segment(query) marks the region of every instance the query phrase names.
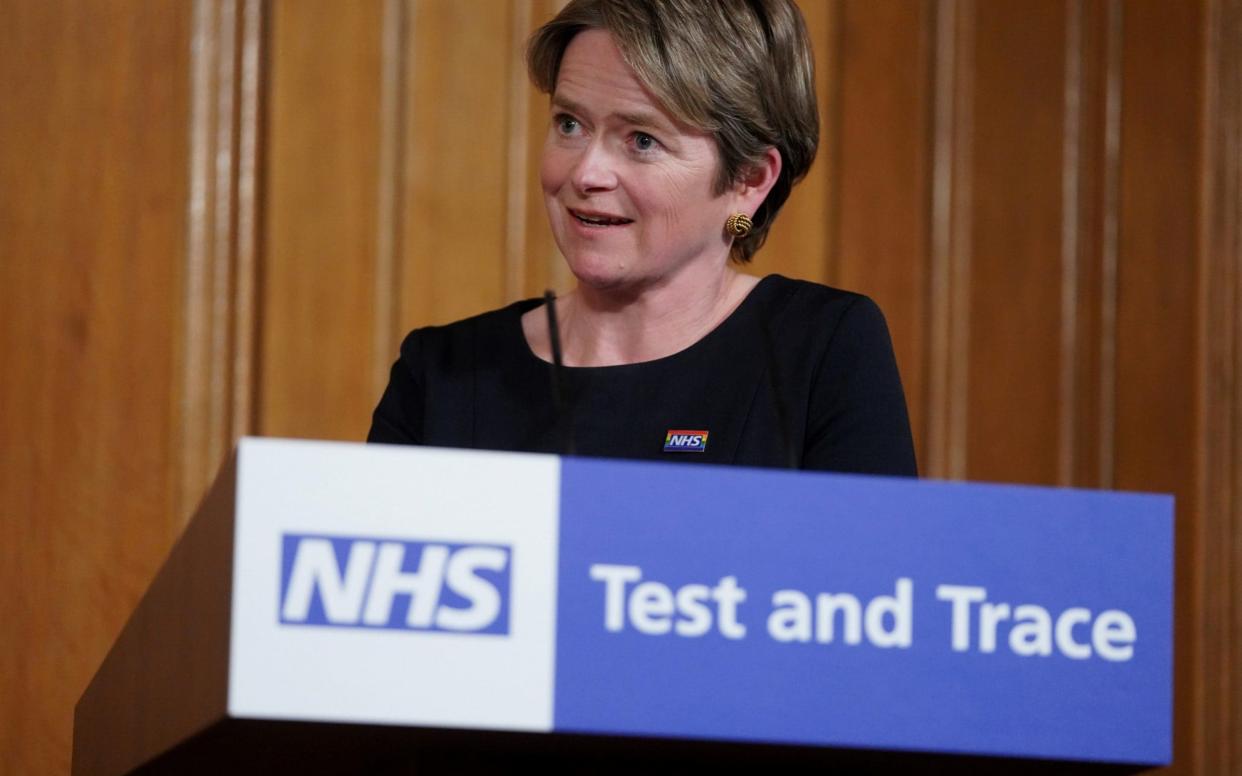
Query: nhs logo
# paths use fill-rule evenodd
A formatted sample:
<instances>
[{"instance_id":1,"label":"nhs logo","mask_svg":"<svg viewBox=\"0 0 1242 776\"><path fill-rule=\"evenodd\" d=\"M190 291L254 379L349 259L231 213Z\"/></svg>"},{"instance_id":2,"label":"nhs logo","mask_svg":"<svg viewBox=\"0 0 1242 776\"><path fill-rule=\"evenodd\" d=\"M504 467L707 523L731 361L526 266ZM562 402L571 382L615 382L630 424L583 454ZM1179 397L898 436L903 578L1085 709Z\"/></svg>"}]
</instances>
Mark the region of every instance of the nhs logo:
<instances>
[{"instance_id":1,"label":"nhs logo","mask_svg":"<svg viewBox=\"0 0 1242 776\"><path fill-rule=\"evenodd\" d=\"M509 634L511 548L503 545L465 544L319 535L286 534L282 535L282 570L279 621L284 624L494 634Z\"/></svg>"},{"instance_id":2,"label":"nhs logo","mask_svg":"<svg viewBox=\"0 0 1242 776\"><path fill-rule=\"evenodd\" d=\"M708 430L693 430L671 429L667 431L663 451L668 452L705 452L709 435Z\"/></svg>"}]
</instances>

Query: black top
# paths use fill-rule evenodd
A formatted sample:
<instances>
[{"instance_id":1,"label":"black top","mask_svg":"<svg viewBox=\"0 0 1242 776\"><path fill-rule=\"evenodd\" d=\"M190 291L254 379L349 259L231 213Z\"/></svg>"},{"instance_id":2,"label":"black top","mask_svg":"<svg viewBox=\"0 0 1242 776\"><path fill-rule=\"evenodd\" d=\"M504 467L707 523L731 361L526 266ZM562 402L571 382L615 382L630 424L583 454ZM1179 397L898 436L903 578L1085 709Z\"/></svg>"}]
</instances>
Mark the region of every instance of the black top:
<instances>
[{"instance_id":1,"label":"black top","mask_svg":"<svg viewBox=\"0 0 1242 776\"><path fill-rule=\"evenodd\" d=\"M883 314L868 297L772 274L761 281L726 320L696 343L678 353L649 362L603 367L568 367L563 370L564 417L576 455L767 466L789 466L832 471L915 476L916 467L906 406ZM386 390L374 412L368 441L533 452L564 452L565 427L558 427L552 366L533 354L524 337L520 317L543 302L534 298L446 326L418 329L406 336ZM664 452L666 436L672 430L708 431L706 449L701 452Z\"/></svg>"}]
</instances>

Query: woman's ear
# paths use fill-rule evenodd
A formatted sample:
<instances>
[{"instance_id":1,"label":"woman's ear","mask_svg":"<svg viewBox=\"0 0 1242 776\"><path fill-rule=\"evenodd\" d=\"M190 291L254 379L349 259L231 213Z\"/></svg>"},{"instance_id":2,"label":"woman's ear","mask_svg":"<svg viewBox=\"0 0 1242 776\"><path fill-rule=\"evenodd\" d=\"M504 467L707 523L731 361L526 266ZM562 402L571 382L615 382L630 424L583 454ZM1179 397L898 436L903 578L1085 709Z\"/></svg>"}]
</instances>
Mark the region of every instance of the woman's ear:
<instances>
[{"instance_id":1,"label":"woman's ear","mask_svg":"<svg viewBox=\"0 0 1242 776\"><path fill-rule=\"evenodd\" d=\"M782 160L779 151L773 147L769 147L759 162L750 165L744 168L734 187L737 206L737 210L753 214L760 207L778 178L782 167Z\"/></svg>"}]
</instances>

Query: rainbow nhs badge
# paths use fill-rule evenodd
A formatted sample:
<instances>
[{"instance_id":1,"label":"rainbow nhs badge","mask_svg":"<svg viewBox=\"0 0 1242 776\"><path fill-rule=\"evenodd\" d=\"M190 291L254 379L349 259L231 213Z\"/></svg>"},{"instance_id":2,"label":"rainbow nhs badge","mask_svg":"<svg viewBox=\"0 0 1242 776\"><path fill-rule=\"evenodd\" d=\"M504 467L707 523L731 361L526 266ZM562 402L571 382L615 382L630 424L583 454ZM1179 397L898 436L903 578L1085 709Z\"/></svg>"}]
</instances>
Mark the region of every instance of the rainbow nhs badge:
<instances>
[{"instance_id":1,"label":"rainbow nhs badge","mask_svg":"<svg viewBox=\"0 0 1242 776\"><path fill-rule=\"evenodd\" d=\"M667 432L663 450L667 452L705 452L709 433L705 430L682 430L672 429Z\"/></svg>"}]
</instances>

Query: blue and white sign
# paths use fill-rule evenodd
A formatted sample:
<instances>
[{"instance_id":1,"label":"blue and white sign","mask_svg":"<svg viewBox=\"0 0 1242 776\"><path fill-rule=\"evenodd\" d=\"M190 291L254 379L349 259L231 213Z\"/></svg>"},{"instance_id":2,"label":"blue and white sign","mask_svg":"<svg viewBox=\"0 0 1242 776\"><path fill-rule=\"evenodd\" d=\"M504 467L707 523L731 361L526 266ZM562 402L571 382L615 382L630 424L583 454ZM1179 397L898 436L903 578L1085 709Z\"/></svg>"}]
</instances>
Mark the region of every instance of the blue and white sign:
<instances>
[{"instance_id":1,"label":"blue and white sign","mask_svg":"<svg viewBox=\"0 0 1242 776\"><path fill-rule=\"evenodd\" d=\"M555 605L560 464L556 457L389 448L335 443L247 439L238 448L230 668L228 710L234 717L540 731L552 728L555 640Z\"/></svg>"},{"instance_id":2,"label":"blue and white sign","mask_svg":"<svg viewBox=\"0 0 1242 776\"><path fill-rule=\"evenodd\" d=\"M508 634L509 568L510 548L498 545L468 545L387 540L356 537L310 536L285 533L282 544L282 565L280 622L292 624Z\"/></svg>"},{"instance_id":3,"label":"blue and white sign","mask_svg":"<svg viewBox=\"0 0 1242 776\"><path fill-rule=\"evenodd\" d=\"M555 727L559 730L1113 761L1166 762L1171 756L1172 501L1169 497L841 476L566 460L562 476Z\"/></svg>"},{"instance_id":4,"label":"blue and white sign","mask_svg":"<svg viewBox=\"0 0 1242 776\"><path fill-rule=\"evenodd\" d=\"M239 453L229 708L236 716L669 737L1141 763L1167 763L1171 757L1172 639L1172 498L1163 496L490 453L245 439Z\"/></svg>"}]
</instances>

